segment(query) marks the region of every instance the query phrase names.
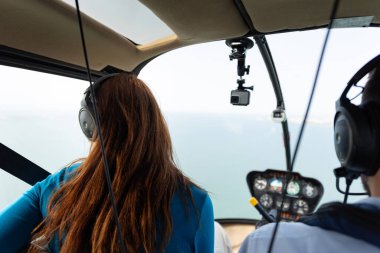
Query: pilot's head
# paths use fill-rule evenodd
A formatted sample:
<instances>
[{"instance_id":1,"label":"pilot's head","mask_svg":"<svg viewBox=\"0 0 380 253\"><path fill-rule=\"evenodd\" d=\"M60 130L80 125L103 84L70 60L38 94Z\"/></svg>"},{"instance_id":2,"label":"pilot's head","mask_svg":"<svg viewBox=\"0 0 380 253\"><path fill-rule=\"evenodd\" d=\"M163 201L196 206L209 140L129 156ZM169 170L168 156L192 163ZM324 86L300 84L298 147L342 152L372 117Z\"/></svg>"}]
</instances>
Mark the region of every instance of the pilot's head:
<instances>
[{"instance_id":1,"label":"pilot's head","mask_svg":"<svg viewBox=\"0 0 380 253\"><path fill-rule=\"evenodd\" d=\"M375 69L370 72L368 80L363 91L361 104L365 104L371 102L378 103L379 107L379 111L380 113L380 62ZM377 172L372 176L368 176L362 175L361 177L363 185L368 194L375 197L380 197L380 169L378 168ZM374 119L379 122L373 126L375 130L380 131L380 128L377 127L380 126L380 114L379 117ZM380 143L377 144L380 145Z\"/></svg>"}]
</instances>

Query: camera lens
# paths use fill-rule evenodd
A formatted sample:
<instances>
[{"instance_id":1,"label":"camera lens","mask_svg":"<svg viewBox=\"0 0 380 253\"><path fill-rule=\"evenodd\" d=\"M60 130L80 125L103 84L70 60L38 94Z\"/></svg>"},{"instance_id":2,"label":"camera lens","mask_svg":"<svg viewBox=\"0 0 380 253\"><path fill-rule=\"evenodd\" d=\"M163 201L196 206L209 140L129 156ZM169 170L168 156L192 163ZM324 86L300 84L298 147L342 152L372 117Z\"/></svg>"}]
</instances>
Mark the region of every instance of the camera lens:
<instances>
[{"instance_id":1,"label":"camera lens","mask_svg":"<svg viewBox=\"0 0 380 253\"><path fill-rule=\"evenodd\" d=\"M231 103L234 104L238 104L239 102L239 96L231 96Z\"/></svg>"}]
</instances>

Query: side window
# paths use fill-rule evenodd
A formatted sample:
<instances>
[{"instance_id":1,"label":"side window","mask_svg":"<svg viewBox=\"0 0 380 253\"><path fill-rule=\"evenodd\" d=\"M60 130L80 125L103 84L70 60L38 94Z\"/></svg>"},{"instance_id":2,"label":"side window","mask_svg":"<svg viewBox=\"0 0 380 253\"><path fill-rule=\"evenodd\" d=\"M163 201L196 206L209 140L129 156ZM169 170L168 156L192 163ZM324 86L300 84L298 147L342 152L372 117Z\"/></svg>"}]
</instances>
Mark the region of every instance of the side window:
<instances>
[{"instance_id":1,"label":"side window","mask_svg":"<svg viewBox=\"0 0 380 253\"><path fill-rule=\"evenodd\" d=\"M86 156L89 146L81 131L77 120L80 101L88 83L70 78L8 67L0 66L0 70L2 74L2 81L0 85L0 142L6 146L48 171L53 173L77 158ZM4 171L0 169L0 209L11 203L30 186Z\"/></svg>"}]
</instances>

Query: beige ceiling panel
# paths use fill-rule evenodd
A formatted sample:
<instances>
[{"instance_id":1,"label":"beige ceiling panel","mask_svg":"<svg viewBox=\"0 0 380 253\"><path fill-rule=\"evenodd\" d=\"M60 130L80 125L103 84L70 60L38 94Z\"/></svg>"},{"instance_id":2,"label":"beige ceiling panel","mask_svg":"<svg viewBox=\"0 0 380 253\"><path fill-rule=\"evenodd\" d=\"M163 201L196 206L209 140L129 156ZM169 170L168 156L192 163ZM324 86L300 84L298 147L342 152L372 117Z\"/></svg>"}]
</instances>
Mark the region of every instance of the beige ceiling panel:
<instances>
[{"instance_id":1,"label":"beige ceiling panel","mask_svg":"<svg viewBox=\"0 0 380 253\"><path fill-rule=\"evenodd\" d=\"M95 70L100 70L109 65L129 72L144 61L172 49L192 44L241 36L247 34L249 30L244 22L232 0L140 0L172 29L177 34L145 45L136 46L124 37L87 16L83 15L85 36L91 68ZM0 0L1 13L0 18L0 45L6 46L79 66L85 66L77 18L75 9L59 0ZM272 32L287 29L300 29L324 25L328 23L331 8L332 0L249 0L243 0L255 26L261 32ZM380 8L380 0L341 0L342 2L338 13L338 17L378 15ZM375 17L375 22L379 23L379 19Z\"/></svg>"},{"instance_id":2,"label":"beige ceiling panel","mask_svg":"<svg viewBox=\"0 0 380 253\"><path fill-rule=\"evenodd\" d=\"M61 1L31 0L2 0L0 3L0 8L2 12L0 16L0 44L3 45L76 65L85 66L78 24L75 10ZM90 64L93 69L100 70L109 65L127 70L131 70L137 64L134 60L138 51L134 45L125 38L116 33L90 18L83 16L85 37L88 50Z\"/></svg>"},{"instance_id":3,"label":"beige ceiling panel","mask_svg":"<svg viewBox=\"0 0 380 253\"><path fill-rule=\"evenodd\" d=\"M251 18L256 29L261 32L266 33L290 29L301 29L326 25L329 23L330 15L334 0L242 0ZM374 23L379 23L380 11L380 0L341 0L337 15L338 18L346 17L369 16L375 16Z\"/></svg>"},{"instance_id":4,"label":"beige ceiling panel","mask_svg":"<svg viewBox=\"0 0 380 253\"><path fill-rule=\"evenodd\" d=\"M179 40L185 41L194 41L198 42L222 39L241 36L246 34L250 31L244 22L232 0L186 0L139 0L150 9L175 32Z\"/></svg>"}]
</instances>

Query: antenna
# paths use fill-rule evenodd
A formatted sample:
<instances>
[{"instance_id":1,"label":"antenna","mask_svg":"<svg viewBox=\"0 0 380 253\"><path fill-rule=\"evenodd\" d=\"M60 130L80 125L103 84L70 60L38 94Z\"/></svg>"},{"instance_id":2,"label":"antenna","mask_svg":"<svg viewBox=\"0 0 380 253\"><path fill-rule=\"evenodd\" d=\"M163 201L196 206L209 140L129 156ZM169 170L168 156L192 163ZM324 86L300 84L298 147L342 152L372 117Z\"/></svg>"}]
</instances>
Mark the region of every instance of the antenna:
<instances>
[{"instance_id":1,"label":"antenna","mask_svg":"<svg viewBox=\"0 0 380 253\"><path fill-rule=\"evenodd\" d=\"M93 110L95 115L95 119L96 127L101 148L102 158L104 165L106 179L110 198L114 215L115 222L117 227L117 234L120 240L121 248L122 253L126 253L125 246L121 231L118 215L117 207L115 197L112 188L112 184L111 182L108 161L105 152L105 150L102 135L100 127L100 120L99 115L96 104L96 96L93 96ZM93 84L91 76L91 70L90 70L88 57L83 29L83 27L79 5L78 0L75 0L78 19L80 31L81 39L86 66L89 81L90 85L91 94L95 94L94 91Z\"/></svg>"},{"instance_id":2,"label":"antenna","mask_svg":"<svg viewBox=\"0 0 380 253\"><path fill-rule=\"evenodd\" d=\"M327 44L334 19L336 15L340 0L334 0L334 2L330 17L330 19L321 52L313 84L312 89L307 107L302 123L295 149L293 155L290 172L293 171L294 165L297 155L298 150L303 134L303 133L309 113L311 105L319 75ZM275 239L277 233L281 218L282 209L284 202L284 197L281 204L281 208L277 215L276 222L272 235L268 250L268 253L271 253L272 251ZM282 195L284 196L288 184L291 178L291 172L286 178L284 186L282 190Z\"/></svg>"}]
</instances>

